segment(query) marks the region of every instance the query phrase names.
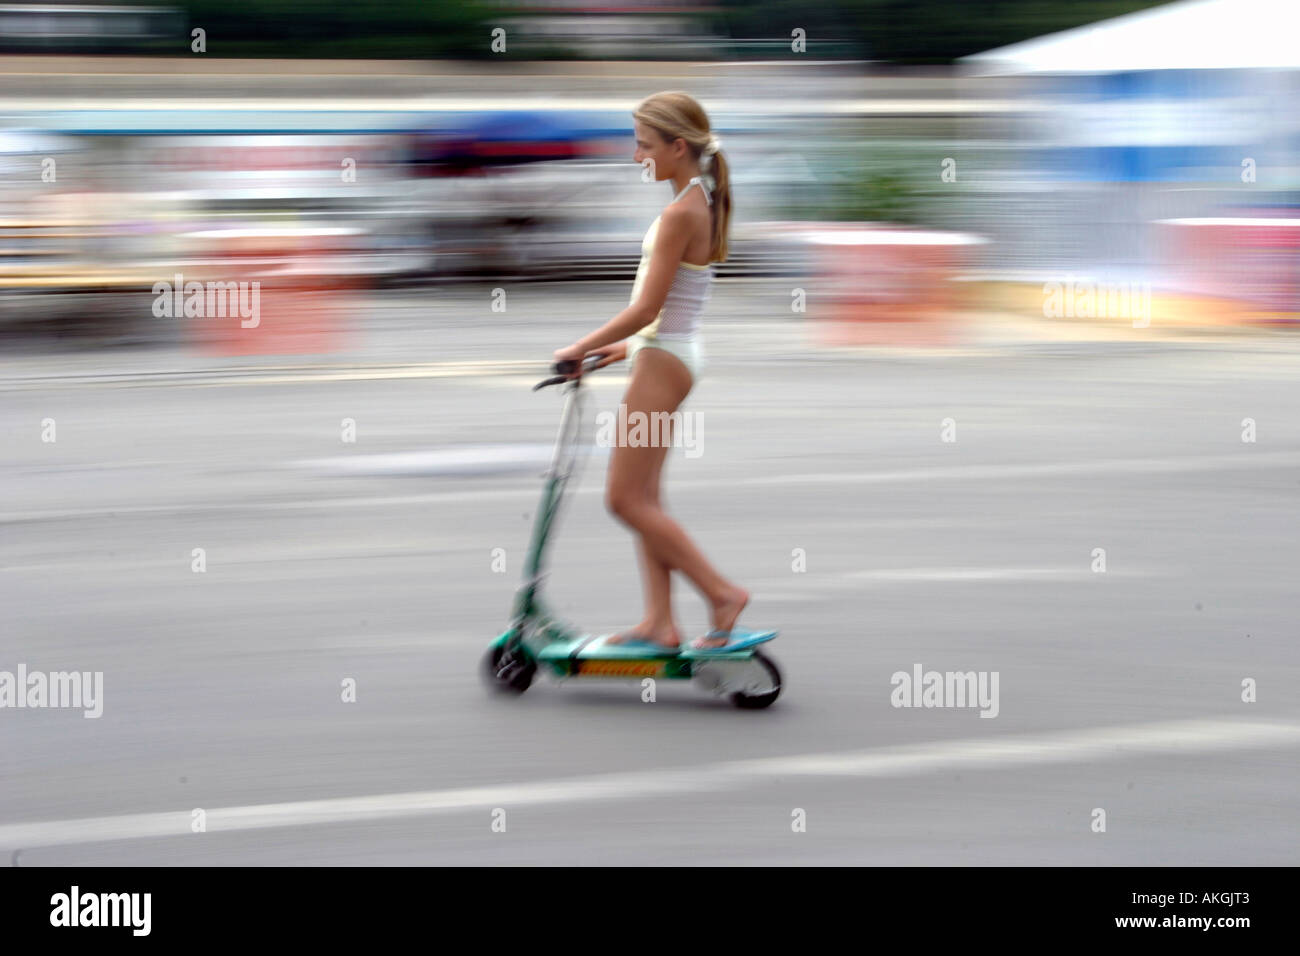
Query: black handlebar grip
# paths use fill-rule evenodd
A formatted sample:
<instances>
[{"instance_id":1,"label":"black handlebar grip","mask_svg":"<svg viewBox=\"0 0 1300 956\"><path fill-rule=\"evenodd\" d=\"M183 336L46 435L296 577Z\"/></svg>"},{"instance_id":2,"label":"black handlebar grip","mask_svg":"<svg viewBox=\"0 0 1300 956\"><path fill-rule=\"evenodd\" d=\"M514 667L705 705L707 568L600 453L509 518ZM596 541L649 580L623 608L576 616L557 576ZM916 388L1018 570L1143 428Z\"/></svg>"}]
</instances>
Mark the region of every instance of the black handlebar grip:
<instances>
[{"instance_id":1,"label":"black handlebar grip","mask_svg":"<svg viewBox=\"0 0 1300 956\"><path fill-rule=\"evenodd\" d=\"M578 370L578 362L574 360L565 360L554 363L553 369L558 374L554 377L544 380L533 387L534 392L538 389L565 382ZM583 372L593 371L601 361L601 355L585 357Z\"/></svg>"}]
</instances>

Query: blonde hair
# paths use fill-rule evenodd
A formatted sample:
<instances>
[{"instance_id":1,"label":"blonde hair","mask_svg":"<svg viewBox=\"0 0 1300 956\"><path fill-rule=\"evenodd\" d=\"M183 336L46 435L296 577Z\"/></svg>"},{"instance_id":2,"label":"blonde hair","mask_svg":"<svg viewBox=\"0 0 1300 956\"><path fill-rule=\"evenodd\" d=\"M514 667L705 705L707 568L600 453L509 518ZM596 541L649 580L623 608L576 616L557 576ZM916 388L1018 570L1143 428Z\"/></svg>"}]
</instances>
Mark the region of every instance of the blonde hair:
<instances>
[{"instance_id":1,"label":"blonde hair","mask_svg":"<svg viewBox=\"0 0 1300 956\"><path fill-rule=\"evenodd\" d=\"M701 165L701 172L712 178L712 233L710 247L710 262L725 262L728 252L728 232L732 209L728 164L711 129L708 117L701 105L687 93L670 91L657 93L643 100L633 112L634 119L652 127L670 144L678 138L685 140L694 157Z\"/></svg>"}]
</instances>

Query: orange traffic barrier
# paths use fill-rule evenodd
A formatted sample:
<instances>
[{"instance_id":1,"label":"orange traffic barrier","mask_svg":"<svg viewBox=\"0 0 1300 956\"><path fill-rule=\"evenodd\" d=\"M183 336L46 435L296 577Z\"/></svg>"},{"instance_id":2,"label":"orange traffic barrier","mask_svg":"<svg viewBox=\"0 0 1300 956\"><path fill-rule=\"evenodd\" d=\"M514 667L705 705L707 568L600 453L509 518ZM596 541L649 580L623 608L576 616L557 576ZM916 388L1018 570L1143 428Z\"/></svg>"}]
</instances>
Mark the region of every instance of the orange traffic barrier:
<instances>
[{"instance_id":1,"label":"orange traffic barrier","mask_svg":"<svg viewBox=\"0 0 1300 956\"><path fill-rule=\"evenodd\" d=\"M953 280L964 263L965 252L982 239L964 234L916 229L888 224L864 223L860 224L809 224L802 235L815 249L821 287L808 290L820 342L832 346L947 346L959 342L962 330L958 315L961 305L958 286Z\"/></svg>"},{"instance_id":2,"label":"orange traffic barrier","mask_svg":"<svg viewBox=\"0 0 1300 956\"><path fill-rule=\"evenodd\" d=\"M349 326L347 293L363 288L362 278L341 272L340 237L356 233L349 229L321 229L307 230L274 228L190 234L195 238L217 240L221 264L204 268L202 275L185 276L187 287L192 277L205 285L203 316L176 319L186 323L199 350L212 355L296 355L329 353L341 349Z\"/></svg>"},{"instance_id":3,"label":"orange traffic barrier","mask_svg":"<svg viewBox=\"0 0 1300 956\"><path fill-rule=\"evenodd\" d=\"M1160 220L1169 240L1169 267L1176 289L1197 299L1196 324L1216 324L1300 326L1300 218L1242 216L1213 218Z\"/></svg>"}]
</instances>

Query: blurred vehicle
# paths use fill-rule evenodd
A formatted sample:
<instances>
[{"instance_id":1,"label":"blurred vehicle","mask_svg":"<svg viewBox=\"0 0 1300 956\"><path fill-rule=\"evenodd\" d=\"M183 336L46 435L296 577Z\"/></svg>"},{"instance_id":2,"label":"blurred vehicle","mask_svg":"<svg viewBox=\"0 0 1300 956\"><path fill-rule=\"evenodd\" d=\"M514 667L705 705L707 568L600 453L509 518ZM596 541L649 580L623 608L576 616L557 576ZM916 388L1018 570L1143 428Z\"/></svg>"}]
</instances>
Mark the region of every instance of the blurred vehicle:
<instances>
[{"instance_id":1,"label":"blurred vehicle","mask_svg":"<svg viewBox=\"0 0 1300 956\"><path fill-rule=\"evenodd\" d=\"M253 236L292 226L295 234L308 240L313 234L334 239L326 242L329 272L377 277L425 271L433 264L415 211L411 208L402 165L402 140L393 134L196 135L140 137L132 158L147 175L156 200L167 204L171 217L191 224L175 247L184 260L208 259L222 255L222 242L243 233ZM286 245L281 253L267 253L272 257L294 258L294 248ZM342 230L352 238L338 242Z\"/></svg>"},{"instance_id":2,"label":"blurred vehicle","mask_svg":"<svg viewBox=\"0 0 1300 956\"><path fill-rule=\"evenodd\" d=\"M641 167L632 162L632 121L630 115L537 110L471 114L444 121L440 127L413 135L412 162L416 170L418 202L427 210L438 275L444 278L483 275L523 278L626 278L635 274L646 229L670 196L665 185L644 181ZM776 147L782 136L772 120L755 125L719 127L730 161L735 206L729 260L718 268L718 275L797 274L802 264L786 233L766 230L762 223L810 192L816 180L811 163L792 146Z\"/></svg>"},{"instance_id":3,"label":"blurred vehicle","mask_svg":"<svg viewBox=\"0 0 1300 956\"><path fill-rule=\"evenodd\" d=\"M83 137L32 129L0 130L0 334L91 332L129 342L140 336L148 305L132 296L148 289L149 274L125 265L131 231L114 227L118 214L139 215L138 209L113 201L117 191L101 180L91 143Z\"/></svg>"},{"instance_id":4,"label":"blurred vehicle","mask_svg":"<svg viewBox=\"0 0 1300 956\"><path fill-rule=\"evenodd\" d=\"M157 120L148 114L125 120L115 135L9 130L0 138L0 158L9 173L1 197L6 245L0 264L0 318L6 329L87 330L121 341L168 339L183 333L153 318L149 305L154 282L171 280L175 273L220 277L236 266L242 275L294 273L304 284L315 278L331 287L344 275L359 283L431 271L433 251L423 231L424 215L411 201L402 162L403 138L393 134L225 134L169 136L132 129Z\"/></svg>"},{"instance_id":5,"label":"blurred vehicle","mask_svg":"<svg viewBox=\"0 0 1300 956\"><path fill-rule=\"evenodd\" d=\"M590 222L597 213L590 200L605 193L620 166L635 174L635 167L605 162L612 130L597 125L599 118L557 110L471 112L438 120L411 136L410 159L417 201L428 217L427 230L436 255L436 271L440 277L535 274L548 258L543 246L577 222ZM595 233L602 232L599 223L590 224Z\"/></svg>"}]
</instances>

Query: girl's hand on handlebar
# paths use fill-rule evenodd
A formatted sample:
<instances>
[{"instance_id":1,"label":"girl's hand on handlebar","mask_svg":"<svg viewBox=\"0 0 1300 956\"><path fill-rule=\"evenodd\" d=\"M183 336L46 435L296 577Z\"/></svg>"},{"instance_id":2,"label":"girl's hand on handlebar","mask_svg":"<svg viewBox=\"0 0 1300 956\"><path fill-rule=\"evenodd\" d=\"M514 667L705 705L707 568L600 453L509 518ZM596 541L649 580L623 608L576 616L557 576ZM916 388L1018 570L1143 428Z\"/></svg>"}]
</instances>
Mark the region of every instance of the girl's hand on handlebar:
<instances>
[{"instance_id":1,"label":"girl's hand on handlebar","mask_svg":"<svg viewBox=\"0 0 1300 956\"><path fill-rule=\"evenodd\" d=\"M577 371L568 375L567 378L571 379L579 376L582 372L581 364L585 354L584 351L575 344L557 350L553 353L553 357L556 364L567 361L576 363L577 367Z\"/></svg>"},{"instance_id":2,"label":"girl's hand on handlebar","mask_svg":"<svg viewBox=\"0 0 1300 956\"><path fill-rule=\"evenodd\" d=\"M625 341L605 346L601 348L588 351L583 358L600 357L601 361L596 365L591 370L602 368L615 362L625 360L627 356L627 346Z\"/></svg>"}]
</instances>

